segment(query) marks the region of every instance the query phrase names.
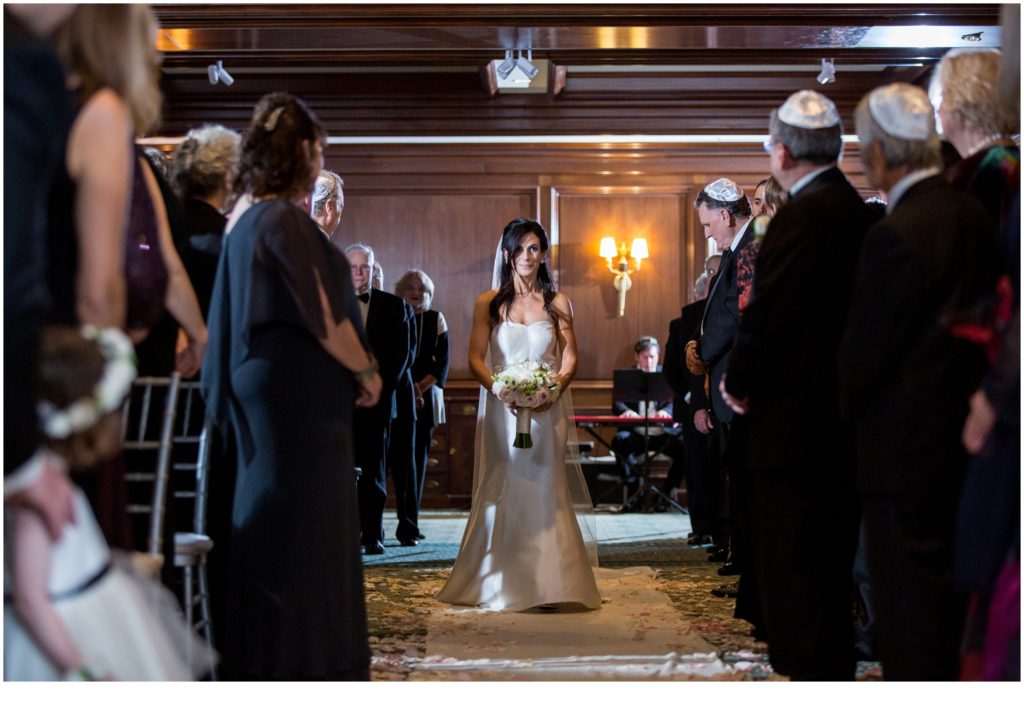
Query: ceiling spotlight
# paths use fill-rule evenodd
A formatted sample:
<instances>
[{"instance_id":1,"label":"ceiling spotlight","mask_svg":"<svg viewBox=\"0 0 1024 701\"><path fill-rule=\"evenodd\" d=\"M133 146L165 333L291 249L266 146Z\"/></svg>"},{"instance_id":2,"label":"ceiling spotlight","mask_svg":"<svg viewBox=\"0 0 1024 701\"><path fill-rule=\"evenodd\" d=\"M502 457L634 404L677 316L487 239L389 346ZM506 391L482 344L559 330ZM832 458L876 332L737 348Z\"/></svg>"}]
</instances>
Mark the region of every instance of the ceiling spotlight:
<instances>
[{"instance_id":1,"label":"ceiling spotlight","mask_svg":"<svg viewBox=\"0 0 1024 701\"><path fill-rule=\"evenodd\" d=\"M215 64L210 64L208 67L208 74L210 85L215 85L220 82L227 86L231 86L234 82L234 79L223 66L222 61L218 60Z\"/></svg>"},{"instance_id":2,"label":"ceiling spotlight","mask_svg":"<svg viewBox=\"0 0 1024 701\"><path fill-rule=\"evenodd\" d=\"M518 58L515 64L526 77L528 82L536 76L539 70L532 62L532 49L528 49L526 58L523 57L522 53L522 49L520 49Z\"/></svg>"},{"instance_id":3,"label":"ceiling spotlight","mask_svg":"<svg viewBox=\"0 0 1024 701\"><path fill-rule=\"evenodd\" d=\"M833 83L836 81L835 68L833 60L823 58L821 61L821 70L817 76L817 82L822 85Z\"/></svg>"},{"instance_id":4,"label":"ceiling spotlight","mask_svg":"<svg viewBox=\"0 0 1024 701\"><path fill-rule=\"evenodd\" d=\"M980 42L982 38L982 31L977 32L963 35L962 35L961 39L965 41L974 42Z\"/></svg>"},{"instance_id":5,"label":"ceiling spotlight","mask_svg":"<svg viewBox=\"0 0 1024 701\"><path fill-rule=\"evenodd\" d=\"M512 49L507 49L505 52L505 58L495 69L499 77L506 80L516 66L516 63L513 57L513 53Z\"/></svg>"}]
</instances>

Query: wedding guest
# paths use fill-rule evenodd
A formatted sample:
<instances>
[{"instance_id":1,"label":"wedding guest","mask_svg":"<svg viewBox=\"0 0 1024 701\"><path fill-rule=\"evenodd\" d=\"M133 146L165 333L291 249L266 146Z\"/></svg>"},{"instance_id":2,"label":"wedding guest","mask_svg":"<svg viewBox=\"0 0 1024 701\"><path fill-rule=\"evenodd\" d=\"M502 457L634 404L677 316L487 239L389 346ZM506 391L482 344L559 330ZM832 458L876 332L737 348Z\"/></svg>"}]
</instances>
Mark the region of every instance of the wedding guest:
<instances>
[{"instance_id":1,"label":"wedding guest","mask_svg":"<svg viewBox=\"0 0 1024 701\"><path fill-rule=\"evenodd\" d=\"M995 222L1000 280L982 308L993 310L963 328L968 335L985 344L991 369L970 399L970 411L963 430L964 445L972 456L965 480L958 515L954 559L954 582L970 595L961 674L963 680L1019 678L1019 660L1014 676L1012 628L998 622L1020 617L999 612L1000 593L1019 580L1020 486L1019 349L1020 249L1020 153L1009 135L1019 130L1019 51L1005 45L1002 51L950 51L944 56L932 84L941 100L939 114L944 134L964 158L952 171L951 184L977 198ZM1015 26L1019 45L1019 8L1006 8L1016 12ZM1019 650L1019 622L1016 637Z\"/></svg>"},{"instance_id":2,"label":"wedding guest","mask_svg":"<svg viewBox=\"0 0 1024 701\"><path fill-rule=\"evenodd\" d=\"M58 539L66 524L74 519L72 484L42 450L36 412L39 339L50 301L46 275L50 221L45 196L60 170L71 119L71 101L65 86L64 72L56 54L45 41L75 8L71 5L4 5L4 170L4 200L19 205L4 208L4 504L33 508L43 519L51 540Z\"/></svg>"},{"instance_id":3,"label":"wedding guest","mask_svg":"<svg viewBox=\"0 0 1024 701\"><path fill-rule=\"evenodd\" d=\"M754 217L767 214L767 206L765 202L765 189L767 178L758 182L754 189L753 193L750 198L751 210Z\"/></svg>"},{"instance_id":4,"label":"wedding guest","mask_svg":"<svg viewBox=\"0 0 1024 701\"><path fill-rule=\"evenodd\" d=\"M345 257L323 236L303 205L322 166L326 133L302 100L277 92L260 99L241 144L239 170L232 189L248 194L251 202L225 240L210 307L211 342L200 377L205 401L216 423L233 425L239 461L230 552L224 676L231 679L305 680L366 680L370 676L362 566L359 548L352 431L353 406L373 406L380 396L381 378L363 339L361 319Z\"/></svg>"},{"instance_id":5,"label":"wedding guest","mask_svg":"<svg viewBox=\"0 0 1024 701\"><path fill-rule=\"evenodd\" d=\"M994 248L988 217L979 203L949 186L941 175L934 111L923 89L902 82L874 90L857 104L855 121L869 183L888 194L887 217L868 231L843 346L839 358L841 396L848 414L857 420L857 473L876 626L877 649L886 680L951 680L957 677L965 602L952 583L953 526L967 459L959 438L968 409L968 400L984 371L984 350L951 334L951 325L989 290L994 280Z\"/></svg>"},{"instance_id":6,"label":"wedding guest","mask_svg":"<svg viewBox=\"0 0 1024 701\"><path fill-rule=\"evenodd\" d=\"M770 217L774 217L778 212L779 208L789 199L789 194L775 177L771 175L765 183L764 196L765 213Z\"/></svg>"},{"instance_id":7,"label":"wedding guest","mask_svg":"<svg viewBox=\"0 0 1024 701\"><path fill-rule=\"evenodd\" d=\"M710 495L707 471L707 438L694 426L693 415L697 410L706 410L707 405L703 377L691 374L685 366L684 351L685 344L697 335L711 276L705 270L694 283L694 301L681 308L681 316L670 322L663 369L667 381L674 393L673 418L682 428L684 456L684 476L675 469L670 470L664 486L672 499L678 501L677 492L681 480L685 478L687 503L692 529L687 541L691 545L711 544L713 502Z\"/></svg>"},{"instance_id":8,"label":"wedding guest","mask_svg":"<svg viewBox=\"0 0 1024 701\"><path fill-rule=\"evenodd\" d=\"M200 128L190 130L175 151L170 176L174 189L183 204L186 241L182 261L194 287L204 318L208 316L209 307L226 221L224 213L231 199L231 181L238 162L240 134L219 125L207 124Z\"/></svg>"},{"instance_id":9,"label":"wedding guest","mask_svg":"<svg viewBox=\"0 0 1024 701\"><path fill-rule=\"evenodd\" d=\"M431 278L421 270L409 270L399 279L395 287L395 294L400 296L414 309L417 352L412 365L412 375L417 407L414 452L417 492L416 498L417 532L416 538L421 541L425 537L418 525L418 514L422 501L432 438L436 426L446 422L443 388L447 380L449 368L449 337L447 324L442 312L431 309L435 287Z\"/></svg>"},{"instance_id":10,"label":"wedding guest","mask_svg":"<svg viewBox=\"0 0 1024 701\"><path fill-rule=\"evenodd\" d=\"M768 148L772 174L792 194L771 221L758 257L752 299L742 314L723 388L723 398L738 412L748 415L753 570L773 669L795 680L853 680L855 669L851 607L851 574L857 539L858 517L852 430L839 414L836 357L852 293L857 262L870 215L859 194L837 166L843 148L841 119L833 102L820 93L804 89L789 96L771 115Z\"/></svg>"},{"instance_id":11,"label":"wedding guest","mask_svg":"<svg viewBox=\"0 0 1024 701\"><path fill-rule=\"evenodd\" d=\"M338 174L327 170L322 170L316 180L312 197L312 217L319 227L321 231L328 239L332 237L340 223L345 204L344 201L343 180Z\"/></svg>"},{"instance_id":12,"label":"wedding guest","mask_svg":"<svg viewBox=\"0 0 1024 701\"><path fill-rule=\"evenodd\" d=\"M371 283L374 255L373 249L365 243L354 243L344 249L351 269L352 283L358 296L360 316L364 323L368 340L380 364L383 386L380 403L356 410L354 418L355 448L356 463L362 471L359 481L359 510L362 532L362 543L366 554L382 554L384 550L383 539L383 512L387 494L385 462L392 420L398 415L398 400L414 401L411 397L399 397L396 392L409 361L411 320L407 314L407 305L399 298L387 292L373 289Z\"/></svg>"},{"instance_id":13,"label":"wedding guest","mask_svg":"<svg viewBox=\"0 0 1024 701\"><path fill-rule=\"evenodd\" d=\"M412 374L413 361L418 353L418 338L414 307L403 299L409 335L409 354L395 391L397 412L392 421L385 461L385 469L391 476L395 494L397 523L396 538L403 547L418 546L418 495L420 491L417 480L417 473L414 449L417 430L418 404ZM383 281L382 267L375 259L373 271L373 288L378 291ZM396 290L395 296L402 298L401 294Z\"/></svg>"},{"instance_id":14,"label":"wedding guest","mask_svg":"<svg viewBox=\"0 0 1024 701\"><path fill-rule=\"evenodd\" d=\"M158 189L149 166L142 162L133 145L135 134L145 134L159 119L161 99L156 72L159 60L152 38L157 27L152 11L144 5L79 5L56 33L57 48L74 92L73 118L61 169L49 194L48 279L53 306L48 320L64 324L84 323L128 329L140 341L153 326L166 305L189 321L195 336L182 357L189 370L197 367L207 335L188 291L167 231L161 231L153 192ZM118 547L132 547L122 463L118 460L91 473L85 490L109 543ZM172 264L173 294L169 294L167 260Z\"/></svg>"},{"instance_id":15,"label":"wedding guest","mask_svg":"<svg viewBox=\"0 0 1024 701\"><path fill-rule=\"evenodd\" d=\"M720 383L730 358L739 318L736 263L737 255L753 238L748 232L751 215L749 203L742 190L732 180L721 178L708 184L693 202L706 239L712 239L722 254L722 261L708 296L698 339L687 344L687 366L708 374L710 415L706 412L695 413L698 430L710 432L712 467L721 475L721 485L728 485L729 443L733 410L722 398ZM716 512L720 518L714 536L716 546L709 557L714 561L728 561L733 526L733 510L727 486L719 492L723 502ZM733 443L732 451L743 451L745 447Z\"/></svg>"}]
</instances>

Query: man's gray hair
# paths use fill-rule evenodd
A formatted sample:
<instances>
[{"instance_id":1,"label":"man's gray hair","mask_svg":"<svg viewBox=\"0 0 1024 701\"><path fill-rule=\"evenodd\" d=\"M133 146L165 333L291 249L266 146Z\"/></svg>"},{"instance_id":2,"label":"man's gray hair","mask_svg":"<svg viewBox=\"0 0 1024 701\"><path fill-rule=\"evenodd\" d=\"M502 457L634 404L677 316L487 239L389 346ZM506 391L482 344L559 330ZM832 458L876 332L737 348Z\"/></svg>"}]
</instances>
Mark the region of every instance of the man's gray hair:
<instances>
[{"instance_id":1,"label":"man's gray hair","mask_svg":"<svg viewBox=\"0 0 1024 701\"><path fill-rule=\"evenodd\" d=\"M697 300L703 299L706 295L708 291L708 284L710 279L707 272L702 272L700 276L696 280L694 284L694 294Z\"/></svg>"},{"instance_id":2,"label":"man's gray hair","mask_svg":"<svg viewBox=\"0 0 1024 701\"><path fill-rule=\"evenodd\" d=\"M907 140L892 136L885 132L871 114L869 104L869 95L865 95L859 102L854 114L855 127L858 135L862 157L869 144L876 142L881 146L885 167L890 170L905 166L913 170L942 166L939 137L933 129L926 141Z\"/></svg>"},{"instance_id":3,"label":"man's gray hair","mask_svg":"<svg viewBox=\"0 0 1024 701\"><path fill-rule=\"evenodd\" d=\"M346 256L353 251L362 251L366 256L372 268L373 262L376 260L374 251L370 245L360 242L356 242L345 247L344 252Z\"/></svg>"},{"instance_id":4,"label":"man's gray hair","mask_svg":"<svg viewBox=\"0 0 1024 701\"><path fill-rule=\"evenodd\" d=\"M316 179L312 202L313 216L318 216L322 215L328 201L335 199L343 192L344 183L341 177L337 174L328 170L322 170Z\"/></svg>"},{"instance_id":5,"label":"man's gray hair","mask_svg":"<svg viewBox=\"0 0 1024 701\"><path fill-rule=\"evenodd\" d=\"M827 165L837 162L842 151L842 128L841 123L831 127L809 129L792 126L782 121L778 116L778 109L771 111L770 122L770 134L772 141L784 144L794 160L819 165Z\"/></svg>"}]
</instances>

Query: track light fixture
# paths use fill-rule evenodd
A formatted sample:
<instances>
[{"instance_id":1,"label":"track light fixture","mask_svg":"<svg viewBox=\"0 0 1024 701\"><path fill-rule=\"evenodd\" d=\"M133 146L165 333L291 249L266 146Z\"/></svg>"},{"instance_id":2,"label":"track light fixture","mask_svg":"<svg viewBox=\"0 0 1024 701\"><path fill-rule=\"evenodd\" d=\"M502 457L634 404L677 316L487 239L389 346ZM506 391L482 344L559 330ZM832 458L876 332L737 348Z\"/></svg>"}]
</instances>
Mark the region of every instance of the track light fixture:
<instances>
[{"instance_id":1,"label":"track light fixture","mask_svg":"<svg viewBox=\"0 0 1024 701\"><path fill-rule=\"evenodd\" d=\"M501 79L507 79L516 66L516 62L513 57L513 49L506 49L504 61L496 67L496 72Z\"/></svg>"},{"instance_id":2,"label":"track light fixture","mask_svg":"<svg viewBox=\"0 0 1024 701\"><path fill-rule=\"evenodd\" d=\"M515 65L525 75L527 79L525 82L529 82L538 74L539 70L532 62L532 48L527 50L527 58L523 57L522 49L519 49L519 54Z\"/></svg>"},{"instance_id":3,"label":"track light fixture","mask_svg":"<svg viewBox=\"0 0 1024 701\"><path fill-rule=\"evenodd\" d=\"M833 83L836 81L834 61L831 59L827 59L823 58L821 61L821 70L817 76L817 82L822 85Z\"/></svg>"},{"instance_id":4,"label":"track light fixture","mask_svg":"<svg viewBox=\"0 0 1024 701\"><path fill-rule=\"evenodd\" d=\"M220 82L227 86L231 86L234 82L234 79L223 66L222 61L218 60L215 64L210 64L208 67L208 74L210 85L215 85Z\"/></svg>"}]
</instances>

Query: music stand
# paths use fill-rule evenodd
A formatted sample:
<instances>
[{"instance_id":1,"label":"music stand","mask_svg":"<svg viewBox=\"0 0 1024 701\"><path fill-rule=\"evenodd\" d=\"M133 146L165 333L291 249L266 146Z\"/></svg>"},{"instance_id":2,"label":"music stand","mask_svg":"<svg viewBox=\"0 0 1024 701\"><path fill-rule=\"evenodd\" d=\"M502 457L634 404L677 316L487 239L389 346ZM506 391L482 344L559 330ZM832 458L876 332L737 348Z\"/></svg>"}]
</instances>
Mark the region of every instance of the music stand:
<instances>
[{"instance_id":1,"label":"music stand","mask_svg":"<svg viewBox=\"0 0 1024 701\"><path fill-rule=\"evenodd\" d=\"M645 407L654 402L668 402L673 400L673 392L662 372L649 373L637 368L631 369L617 369L613 371L613 383L612 398L613 402L630 403L644 402ZM626 508L642 505L647 494L651 493L681 513L688 514L688 510L649 482L648 475L652 457L649 445L650 416L648 411L643 411L644 460L637 470L639 480L637 491L626 504Z\"/></svg>"}]
</instances>

